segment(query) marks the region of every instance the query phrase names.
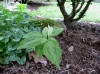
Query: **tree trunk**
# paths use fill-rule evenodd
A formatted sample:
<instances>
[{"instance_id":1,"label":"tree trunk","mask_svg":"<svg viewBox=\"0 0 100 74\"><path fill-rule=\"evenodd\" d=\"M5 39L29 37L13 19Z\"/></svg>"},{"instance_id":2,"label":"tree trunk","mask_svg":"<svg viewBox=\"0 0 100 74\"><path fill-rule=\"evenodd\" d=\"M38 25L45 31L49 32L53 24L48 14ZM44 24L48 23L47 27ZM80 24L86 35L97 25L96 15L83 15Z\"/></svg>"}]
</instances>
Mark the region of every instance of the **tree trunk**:
<instances>
[{"instance_id":1,"label":"tree trunk","mask_svg":"<svg viewBox=\"0 0 100 74\"><path fill-rule=\"evenodd\" d=\"M72 20L71 22L68 18L64 18L64 23L67 29L67 30L71 30L71 26Z\"/></svg>"},{"instance_id":2,"label":"tree trunk","mask_svg":"<svg viewBox=\"0 0 100 74\"><path fill-rule=\"evenodd\" d=\"M59 6L60 10L64 18L64 23L67 29L71 29L71 27L73 22L80 20L81 18L83 18L84 15L88 9L88 10L89 6L93 0L88 0L85 6L83 9L82 8L85 2L85 0L71 0L71 3L72 3L72 12L70 14L67 13L66 9L65 9L65 6L64 7L66 0L57 0L58 3L58 6ZM78 17L75 17L77 15L77 13L79 13ZM79 1L81 1L80 3ZM82 9L82 10L81 9Z\"/></svg>"}]
</instances>

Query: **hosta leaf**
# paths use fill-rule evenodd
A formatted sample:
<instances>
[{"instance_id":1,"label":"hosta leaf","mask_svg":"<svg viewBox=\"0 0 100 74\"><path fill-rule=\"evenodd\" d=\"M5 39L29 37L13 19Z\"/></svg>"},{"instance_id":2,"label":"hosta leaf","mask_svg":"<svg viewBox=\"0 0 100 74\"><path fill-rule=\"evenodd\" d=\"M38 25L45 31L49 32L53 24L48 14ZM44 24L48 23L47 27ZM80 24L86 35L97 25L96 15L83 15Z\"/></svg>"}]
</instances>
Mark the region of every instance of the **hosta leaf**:
<instances>
[{"instance_id":1,"label":"hosta leaf","mask_svg":"<svg viewBox=\"0 0 100 74\"><path fill-rule=\"evenodd\" d=\"M21 30L18 28L12 28L12 31L15 32L17 32Z\"/></svg>"},{"instance_id":2,"label":"hosta leaf","mask_svg":"<svg viewBox=\"0 0 100 74\"><path fill-rule=\"evenodd\" d=\"M41 44L46 42L48 40L44 38L28 38L30 39L25 39L20 42L18 49L31 48L33 48Z\"/></svg>"},{"instance_id":3,"label":"hosta leaf","mask_svg":"<svg viewBox=\"0 0 100 74\"><path fill-rule=\"evenodd\" d=\"M27 32L29 31L28 28L28 27L24 27L23 29L26 33Z\"/></svg>"},{"instance_id":4,"label":"hosta leaf","mask_svg":"<svg viewBox=\"0 0 100 74\"><path fill-rule=\"evenodd\" d=\"M31 33L27 33L26 36L25 34L23 38L27 38L34 37L34 38L37 37L35 38L40 37L42 37L42 34L39 32L29 32Z\"/></svg>"},{"instance_id":5,"label":"hosta leaf","mask_svg":"<svg viewBox=\"0 0 100 74\"><path fill-rule=\"evenodd\" d=\"M0 41L4 39L4 37L0 37Z\"/></svg>"},{"instance_id":6,"label":"hosta leaf","mask_svg":"<svg viewBox=\"0 0 100 74\"><path fill-rule=\"evenodd\" d=\"M22 56L18 61L17 59L18 64L22 65L25 64L26 60L26 56Z\"/></svg>"},{"instance_id":7,"label":"hosta leaf","mask_svg":"<svg viewBox=\"0 0 100 74\"><path fill-rule=\"evenodd\" d=\"M1 64L9 64L9 57L6 57L5 59L1 61Z\"/></svg>"},{"instance_id":8,"label":"hosta leaf","mask_svg":"<svg viewBox=\"0 0 100 74\"><path fill-rule=\"evenodd\" d=\"M14 55L10 55L9 57L9 61L16 61L20 59L18 56L13 54Z\"/></svg>"},{"instance_id":9,"label":"hosta leaf","mask_svg":"<svg viewBox=\"0 0 100 74\"><path fill-rule=\"evenodd\" d=\"M17 47L16 46L12 46L12 44L8 44L8 48L7 46L8 50L8 51L12 51L16 49Z\"/></svg>"},{"instance_id":10,"label":"hosta leaf","mask_svg":"<svg viewBox=\"0 0 100 74\"><path fill-rule=\"evenodd\" d=\"M41 58L39 57L43 55L43 45L40 45L35 48L36 53L36 57L39 58Z\"/></svg>"},{"instance_id":11,"label":"hosta leaf","mask_svg":"<svg viewBox=\"0 0 100 74\"><path fill-rule=\"evenodd\" d=\"M6 57L1 63L4 64L9 64L10 61L16 61L21 59L16 55L14 54L11 55Z\"/></svg>"},{"instance_id":12,"label":"hosta leaf","mask_svg":"<svg viewBox=\"0 0 100 74\"><path fill-rule=\"evenodd\" d=\"M4 41L5 43L9 42L9 38L5 38Z\"/></svg>"},{"instance_id":13,"label":"hosta leaf","mask_svg":"<svg viewBox=\"0 0 100 74\"><path fill-rule=\"evenodd\" d=\"M12 40L15 42L19 42L21 40L22 36L22 34L21 36L18 32L17 34L14 34L14 36Z\"/></svg>"},{"instance_id":14,"label":"hosta leaf","mask_svg":"<svg viewBox=\"0 0 100 74\"><path fill-rule=\"evenodd\" d=\"M9 64L10 61L16 61L19 62L17 63L21 65L25 64L26 60L26 56L22 56L21 58L16 55L12 54L14 55L11 55L5 58L6 59L1 62L3 64Z\"/></svg>"},{"instance_id":15,"label":"hosta leaf","mask_svg":"<svg viewBox=\"0 0 100 74\"><path fill-rule=\"evenodd\" d=\"M59 68L60 68L59 63L60 65L61 52L61 50L58 43L55 39L49 39L47 43L46 42L43 48L43 52L46 57L54 64Z\"/></svg>"},{"instance_id":16,"label":"hosta leaf","mask_svg":"<svg viewBox=\"0 0 100 74\"><path fill-rule=\"evenodd\" d=\"M10 31L6 31L5 35L7 39L8 38L12 36L12 33Z\"/></svg>"}]
</instances>

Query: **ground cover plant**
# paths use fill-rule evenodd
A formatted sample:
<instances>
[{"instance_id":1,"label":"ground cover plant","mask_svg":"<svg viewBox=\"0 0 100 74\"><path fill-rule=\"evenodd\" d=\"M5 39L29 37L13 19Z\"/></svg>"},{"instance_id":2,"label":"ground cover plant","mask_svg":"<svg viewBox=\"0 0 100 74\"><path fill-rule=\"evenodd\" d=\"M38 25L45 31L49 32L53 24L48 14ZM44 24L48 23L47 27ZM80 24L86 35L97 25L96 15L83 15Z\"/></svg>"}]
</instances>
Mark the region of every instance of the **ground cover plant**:
<instances>
[{"instance_id":1,"label":"ground cover plant","mask_svg":"<svg viewBox=\"0 0 100 74\"><path fill-rule=\"evenodd\" d=\"M6 9L0 9L0 62L3 64L7 64L11 61L16 61L20 64L24 64L26 60L26 56L27 54L30 50L27 49L23 50L17 50L18 44L22 39L23 35L28 32L35 31L41 31L40 27L34 27L34 24L30 24L30 22L28 20L30 16L26 13L18 12L17 11L13 12L10 11Z\"/></svg>"},{"instance_id":2,"label":"ground cover plant","mask_svg":"<svg viewBox=\"0 0 100 74\"><path fill-rule=\"evenodd\" d=\"M60 34L63 30L63 28L59 28L55 27L54 28L49 26L47 27L45 27L42 32L43 33L37 32L31 32L25 35L24 36L23 38L25 39L21 41L19 45L18 49L22 49L29 48L32 50L35 50L36 52L36 54L37 58L38 58L43 55L44 55L54 64L60 69L60 65L59 67L61 56L61 50L59 44L59 42L54 38L52 37L55 36L56 36Z\"/></svg>"},{"instance_id":3,"label":"ground cover plant","mask_svg":"<svg viewBox=\"0 0 100 74\"><path fill-rule=\"evenodd\" d=\"M28 53L34 50L31 50L30 48L36 48L37 50L36 49L37 57L39 58L40 56L42 56L44 53L42 53L44 48L46 50L43 52L48 53L44 55L46 56L52 63L55 64L58 68L60 68L59 63L60 63L60 57L61 57L61 49L60 50L59 43L53 38L51 36L55 36L61 33L63 30L62 28L56 28L55 27L53 28L53 26L55 26L55 24L58 24L56 22L52 20L49 20L49 19L32 20L32 17L26 13L21 10L20 11L10 11L8 9L2 9L2 8L0 9L0 15L1 17L0 17L0 62L1 64L8 64L13 61L16 62L19 64L23 65L24 64L26 63L26 57ZM23 37L27 39L23 40ZM57 50L58 51L57 54L55 54ZM57 46L56 47L54 46L56 44ZM49 27L46 26L50 25ZM28 33L27 36L26 33ZM19 43L20 43L20 46L19 46ZM42 50L39 49L42 48ZM32 41L33 43L30 42ZM49 46L50 43L51 45ZM51 28L50 26L52 26ZM32 31L34 31L33 33ZM42 36L42 34L44 35ZM53 44L54 42L55 44ZM18 49L20 49L19 51ZM49 51L47 49L49 49ZM53 49L52 51L51 49ZM50 48L47 48L50 47ZM49 52L50 52L50 55ZM22 8L22 9L24 9ZM43 31L42 30L43 29ZM41 33L41 32L43 32ZM40 42L40 41L42 41ZM43 46L45 46L43 47ZM22 48L24 48L22 49ZM40 51L42 51L40 52ZM53 53L51 54L51 53ZM52 56L50 57L50 56ZM42 38L43 37L43 38ZM29 43L29 44L28 44ZM53 45L52 45L53 44ZM30 46L31 45L31 46ZM35 46L34 45L35 45ZM41 47L42 46L42 47ZM56 59L55 58L56 58ZM58 58L58 59L57 59Z\"/></svg>"}]
</instances>

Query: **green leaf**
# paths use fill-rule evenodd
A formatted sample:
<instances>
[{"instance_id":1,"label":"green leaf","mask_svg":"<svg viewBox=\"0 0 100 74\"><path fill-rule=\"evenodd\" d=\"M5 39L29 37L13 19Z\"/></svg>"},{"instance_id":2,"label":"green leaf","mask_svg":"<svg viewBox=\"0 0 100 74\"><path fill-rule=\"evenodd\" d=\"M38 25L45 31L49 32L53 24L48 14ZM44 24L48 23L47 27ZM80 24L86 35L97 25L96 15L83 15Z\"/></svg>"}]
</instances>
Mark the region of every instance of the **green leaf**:
<instances>
[{"instance_id":1,"label":"green leaf","mask_svg":"<svg viewBox=\"0 0 100 74\"><path fill-rule=\"evenodd\" d=\"M59 63L60 64L61 53L61 49L60 49L58 41L54 40L56 39L51 38L47 40L49 41L47 42L46 42L43 48L43 52L46 57L54 64L60 69Z\"/></svg>"},{"instance_id":2,"label":"green leaf","mask_svg":"<svg viewBox=\"0 0 100 74\"><path fill-rule=\"evenodd\" d=\"M39 57L43 55L43 45L40 45L35 48L36 53L36 57L39 58L41 58Z\"/></svg>"},{"instance_id":3,"label":"green leaf","mask_svg":"<svg viewBox=\"0 0 100 74\"><path fill-rule=\"evenodd\" d=\"M19 33L15 33L14 35L13 33L13 39L11 39L15 42L19 42L21 40L22 36L23 35Z\"/></svg>"},{"instance_id":4,"label":"green leaf","mask_svg":"<svg viewBox=\"0 0 100 74\"><path fill-rule=\"evenodd\" d=\"M8 51L12 51L16 49L18 47L14 46L11 46L13 45L9 43L7 49L8 47Z\"/></svg>"},{"instance_id":5,"label":"green leaf","mask_svg":"<svg viewBox=\"0 0 100 74\"><path fill-rule=\"evenodd\" d=\"M16 61L21 59L16 55L14 54L11 55L6 57L1 63L4 64L9 64L10 61Z\"/></svg>"},{"instance_id":6,"label":"green leaf","mask_svg":"<svg viewBox=\"0 0 100 74\"><path fill-rule=\"evenodd\" d=\"M3 50L0 46L0 52L4 51Z\"/></svg>"},{"instance_id":7,"label":"green leaf","mask_svg":"<svg viewBox=\"0 0 100 74\"><path fill-rule=\"evenodd\" d=\"M64 29L62 28L57 27L53 27L47 26L49 27L45 27L42 32L43 36L45 37L50 36L48 37L52 36L56 36L60 34Z\"/></svg>"},{"instance_id":8,"label":"green leaf","mask_svg":"<svg viewBox=\"0 0 100 74\"><path fill-rule=\"evenodd\" d=\"M53 27L48 26L48 30L46 31L48 31L48 35L52 34L53 30Z\"/></svg>"},{"instance_id":9,"label":"green leaf","mask_svg":"<svg viewBox=\"0 0 100 74\"><path fill-rule=\"evenodd\" d=\"M19 60L19 57L16 55L14 54L9 56L9 61L15 61Z\"/></svg>"},{"instance_id":10,"label":"green leaf","mask_svg":"<svg viewBox=\"0 0 100 74\"><path fill-rule=\"evenodd\" d=\"M48 32L48 27L45 27L42 32L43 36L43 37L47 38Z\"/></svg>"},{"instance_id":11,"label":"green leaf","mask_svg":"<svg viewBox=\"0 0 100 74\"><path fill-rule=\"evenodd\" d=\"M42 37L42 34L39 32L29 32L31 33L27 33L26 36L25 34L23 38L27 38L34 37L34 38L37 37L35 38L40 37Z\"/></svg>"},{"instance_id":12,"label":"green leaf","mask_svg":"<svg viewBox=\"0 0 100 74\"><path fill-rule=\"evenodd\" d=\"M5 38L1 36L0 39L0 41L4 39Z\"/></svg>"},{"instance_id":13,"label":"green leaf","mask_svg":"<svg viewBox=\"0 0 100 74\"><path fill-rule=\"evenodd\" d=\"M56 36L60 34L64 29L63 28L55 27L54 26L53 31L50 35L49 33L49 36Z\"/></svg>"},{"instance_id":14,"label":"green leaf","mask_svg":"<svg viewBox=\"0 0 100 74\"><path fill-rule=\"evenodd\" d=\"M25 64L26 60L26 56L22 56L18 61L17 59L18 64L22 65Z\"/></svg>"},{"instance_id":15,"label":"green leaf","mask_svg":"<svg viewBox=\"0 0 100 74\"><path fill-rule=\"evenodd\" d=\"M25 39L20 42L18 49L30 48L34 48L39 45L44 43L48 40L44 38L27 38L29 39Z\"/></svg>"},{"instance_id":16,"label":"green leaf","mask_svg":"<svg viewBox=\"0 0 100 74\"><path fill-rule=\"evenodd\" d=\"M9 42L9 38L5 38L4 41L5 43Z\"/></svg>"},{"instance_id":17,"label":"green leaf","mask_svg":"<svg viewBox=\"0 0 100 74\"><path fill-rule=\"evenodd\" d=\"M48 36L52 34L53 30L53 27L47 26L49 27L45 27L42 32L42 33L44 37L47 37L48 34Z\"/></svg>"}]
</instances>

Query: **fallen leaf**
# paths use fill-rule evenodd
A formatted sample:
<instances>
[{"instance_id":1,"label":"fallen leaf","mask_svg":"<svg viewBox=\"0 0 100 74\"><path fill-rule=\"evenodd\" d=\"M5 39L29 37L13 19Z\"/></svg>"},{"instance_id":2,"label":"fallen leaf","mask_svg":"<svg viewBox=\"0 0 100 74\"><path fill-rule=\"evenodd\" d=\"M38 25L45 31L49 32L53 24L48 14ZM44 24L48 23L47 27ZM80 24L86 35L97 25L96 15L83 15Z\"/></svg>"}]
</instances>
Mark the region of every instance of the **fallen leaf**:
<instances>
[{"instance_id":1,"label":"fallen leaf","mask_svg":"<svg viewBox=\"0 0 100 74\"><path fill-rule=\"evenodd\" d=\"M46 58L42 56L40 58L36 58L36 56L35 52L30 53L28 54L29 60L30 60L34 59L35 63L40 63L45 65L46 67L47 63Z\"/></svg>"}]
</instances>

